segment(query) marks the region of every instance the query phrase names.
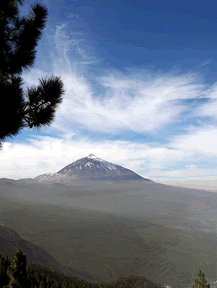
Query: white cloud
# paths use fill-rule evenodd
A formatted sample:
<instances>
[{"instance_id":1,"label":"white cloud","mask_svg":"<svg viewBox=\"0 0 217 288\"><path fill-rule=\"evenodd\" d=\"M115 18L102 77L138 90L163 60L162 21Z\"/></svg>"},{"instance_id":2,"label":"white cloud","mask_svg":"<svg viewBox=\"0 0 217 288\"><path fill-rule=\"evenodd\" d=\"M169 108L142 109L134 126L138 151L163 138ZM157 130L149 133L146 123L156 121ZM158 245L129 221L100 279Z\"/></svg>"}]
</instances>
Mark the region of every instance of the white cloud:
<instances>
[{"instance_id":1,"label":"white cloud","mask_svg":"<svg viewBox=\"0 0 217 288\"><path fill-rule=\"evenodd\" d=\"M23 143L19 144L4 142L0 163L1 177L6 177L16 179L27 177L35 177L44 173L54 173L70 163L91 153L107 161L126 167L147 178L153 179L159 177L184 179L190 177L210 177L213 171L206 169L199 169L197 163L202 158L217 157L217 126L213 124L196 126L190 125L186 130L186 135L170 136L168 131L168 143L154 148L152 143L143 143L128 141L92 141L89 137L79 136L79 129L83 128L93 132L110 133L114 135L127 131L155 134L170 124L179 123L183 112L189 112L189 118L207 116L216 117L217 95L217 82L207 89L207 85L202 84L202 77L192 73L181 75L175 75L175 71L165 74L154 75L146 70L141 71L134 69L127 68L127 73L121 73L113 69L104 70L101 76L94 75L95 81L101 89L101 94L86 76L88 65L99 62L99 59L93 59L88 55L87 46L83 47L82 40L75 40L76 36L83 37L84 33L72 33L72 40L68 40L63 31L66 24L56 26L54 38L58 55L56 55L51 51L53 66L52 74L60 77L64 84L65 93L63 97L63 101L55 116L55 120L49 128L49 133L58 135L61 139L43 136L31 137L31 131L28 138L29 144ZM42 70L32 68L31 73L24 73L23 77L26 82L24 86L39 85L38 78L44 78L49 75ZM182 101L193 99L196 101L202 97L207 98L206 102L198 103L198 107L193 112L190 104L186 104ZM174 164L192 162L196 164L180 169L170 169ZM75 49L79 58L68 57L67 52L71 49ZM207 101L212 98L212 103Z\"/></svg>"},{"instance_id":2,"label":"white cloud","mask_svg":"<svg viewBox=\"0 0 217 288\"><path fill-rule=\"evenodd\" d=\"M71 12L66 12L65 15L67 18L77 18L80 16Z\"/></svg>"},{"instance_id":3,"label":"white cloud","mask_svg":"<svg viewBox=\"0 0 217 288\"><path fill-rule=\"evenodd\" d=\"M208 60L198 65L201 67L204 66L208 64L213 60L211 59Z\"/></svg>"},{"instance_id":4,"label":"white cloud","mask_svg":"<svg viewBox=\"0 0 217 288\"><path fill-rule=\"evenodd\" d=\"M210 156L217 156L217 126L206 125L203 127L195 127L193 126L186 129L189 131L187 135L177 136L174 137L174 141L173 139L168 146L170 147L174 147L183 151L188 151L192 153L196 153L205 154L203 155L207 157Z\"/></svg>"},{"instance_id":5,"label":"white cloud","mask_svg":"<svg viewBox=\"0 0 217 288\"><path fill-rule=\"evenodd\" d=\"M109 87L109 90L102 95L103 99L95 98L94 96L95 92L93 88L84 76L79 76L73 71L70 76L63 71L61 74L61 78L66 85L67 93L64 97L62 108L59 110L58 117L62 122L73 123L78 123L93 131L106 132L120 131L129 128L136 132L156 132L164 126L177 120L182 113L189 110L189 106L181 104L179 100L195 98L199 96L201 92L200 89L204 87L202 84L197 85L189 83L191 78L192 83L195 77L186 76L177 77L172 81L165 76L161 81L165 84L160 84L156 87L155 82L152 88L151 82L139 81L130 76L127 80L115 77L115 76L98 78L98 82L104 87ZM134 97L130 96L133 90ZM71 108L71 107L73 107L73 114Z\"/></svg>"}]
</instances>

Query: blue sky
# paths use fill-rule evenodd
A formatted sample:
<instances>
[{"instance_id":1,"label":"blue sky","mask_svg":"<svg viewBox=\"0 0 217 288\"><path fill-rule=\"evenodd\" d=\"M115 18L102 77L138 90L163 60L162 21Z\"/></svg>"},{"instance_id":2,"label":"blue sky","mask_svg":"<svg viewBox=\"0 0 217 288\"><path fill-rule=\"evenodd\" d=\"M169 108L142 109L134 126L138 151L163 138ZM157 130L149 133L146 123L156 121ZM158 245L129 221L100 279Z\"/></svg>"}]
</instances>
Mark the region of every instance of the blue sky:
<instances>
[{"instance_id":1,"label":"blue sky","mask_svg":"<svg viewBox=\"0 0 217 288\"><path fill-rule=\"evenodd\" d=\"M22 77L25 82L24 89L40 85L39 79L58 75L63 80L65 92L62 103L56 113L55 119L51 126L39 130L27 128L21 131L14 139L8 138L3 142L3 149L0 153L0 177L16 179L34 177L46 173L55 173L67 165L91 153L107 161L120 165L156 182L199 188L216 186L217 182L217 61L217 22L214 1L199 2L194 0L180 2L174 1L105 1L93 0L69 1L26 0L23 6L19 6L20 16L28 16L31 9L30 5L36 3L46 5L49 13L42 37L38 43L36 57L33 68L28 72L24 70Z\"/></svg>"}]
</instances>

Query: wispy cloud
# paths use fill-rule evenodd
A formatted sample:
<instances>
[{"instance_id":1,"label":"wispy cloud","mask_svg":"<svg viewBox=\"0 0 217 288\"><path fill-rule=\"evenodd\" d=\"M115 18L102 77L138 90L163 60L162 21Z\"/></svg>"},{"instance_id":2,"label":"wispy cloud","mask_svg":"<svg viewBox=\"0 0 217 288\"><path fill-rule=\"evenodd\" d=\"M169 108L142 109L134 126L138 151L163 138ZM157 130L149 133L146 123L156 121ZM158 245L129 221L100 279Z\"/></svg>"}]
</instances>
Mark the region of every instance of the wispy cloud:
<instances>
[{"instance_id":1,"label":"wispy cloud","mask_svg":"<svg viewBox=\"0 0 217 288\"><path fill-rule=\"evenodd\" d=\"M203 124L202 119L200 126L191 125L184 129L183 135L166 135L167 143L153 147L153 142L144 141L114 140L92 140L90 135L85 137L81 131L86 130L92 133L103 133L107 137L129 132L144 134L148 133L153 136L157 136L162 130L170 125L181 123L185 117L198 120L198 117L211 117L216 118L217 104L217 86L215 82L212 86L201 84L204 78L199 74L189 72L181 75L172 69L169 73L159 73L155 75L145 69L128 68L126 74L114 69L104 69L100 76L92 74L87 76L89 66L100 61L96 58L90 57L88 53L88 45L84 45L82 38L86 34L79 32L73 33L70 41L63 30L68 24L64 23L57 26L53 37L57 54L51 51L51 56L53 67L52 74L59 76L64 83L65 92L63 102L56 114L55 120L49 128L42 130L58 137L36 135L31 136L31 131L25 143L13 143L5 142L1 154L0 168L4 168L1 177L7 177L17 179L25 177L34 177L44 173L55 173L66 165L91 152L101 158L128 168L147 178L154 179L160 176L183 179L191 176L200 177L213 175L213 171L198 167L196 163L204 157L208 160L217 156L217 129L215 124ZM33 68L30 73L24 73L23 77L26 83L24 88L39 84L38 78L43 78L49 75L44 70ZM194 99L197 107L192 109L193 104L185 102ZM187 166L183 169L174 168L180 164ZM202 98L206 98L206 102L197 101ZM69 50L73 51L72 56L68 56ZM191 161L195 164L188 166ZM79 41L75 38L79 36Z\"/></svg>"},{"instance_id":2,"label":"wispy cloud","mask_svg":"<svg viewBox=\"0 0 217 288\"><path fill-rule=\"evenodd\" d=\"M206 61L198 65L201 67L206 65L210 63L213 59L210 59Z\"/></svg>"},{"instance_id":3,"label":"wispy cloud","mask_svg":"<svg viewBox=\"0 0 217 288\"><path fill-rule=\"evenodd\" d=\"M67 18L77 18L80 16L71 12L66 12L65 15ZM78 0L73 0L76 1Z\"/></svg>"}]
</instances>

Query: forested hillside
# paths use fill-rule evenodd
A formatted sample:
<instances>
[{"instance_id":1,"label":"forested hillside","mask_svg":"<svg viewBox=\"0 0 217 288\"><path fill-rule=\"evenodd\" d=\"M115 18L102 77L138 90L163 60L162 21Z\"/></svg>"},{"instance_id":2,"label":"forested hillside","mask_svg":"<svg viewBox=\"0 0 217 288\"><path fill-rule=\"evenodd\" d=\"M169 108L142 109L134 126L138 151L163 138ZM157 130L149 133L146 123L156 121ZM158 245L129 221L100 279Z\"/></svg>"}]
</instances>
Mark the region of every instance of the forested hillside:
<instances>
[{"instance_id":1,"label":"forested hillside","mask_svg":"<svg viewBox=\"0 0 217 288\"><path fill-rule=\"evenodd\" d=\"M4 258L0 253L0 288L59 288L127 288L140 288L144 287L151 288L161 288L164 286L157 285L143 277L138 277L132 276L121 278L114 282L106 283L92 283L85 280L80 279L76 277L69 277L60 272L51 269L41 265L32 263L27 263L26 257L23 253L22 248L16 251L12 261L8 257ZM194 282L193 288L210 288L210 284L208 284L201 269L198 274L199 278L195 279L195 284Z\"/></svg>"},{"instance_id":2,"label":"forested hillside","mask_svg":"<svg viewBox=\"0 0 217 288\"><path fill-rule=\"evenodd\" d=\"M60 272L51 269L43 265L32 263L27 263L26 257L23 253L22 249L18 249L12 261L7 257L3 257L0 253L0 288L10 288L14 287L25 288L91 288L116 288L120 287L127 288L134 287L138 288L143 287L157 288L161 288L162 286L154 284L154 283L142 277L137 277L133 276L121 278L115 282L105 283L92 283L85 280L80 279L76 277L69 277Z\"/></svg>"}]
</instances>

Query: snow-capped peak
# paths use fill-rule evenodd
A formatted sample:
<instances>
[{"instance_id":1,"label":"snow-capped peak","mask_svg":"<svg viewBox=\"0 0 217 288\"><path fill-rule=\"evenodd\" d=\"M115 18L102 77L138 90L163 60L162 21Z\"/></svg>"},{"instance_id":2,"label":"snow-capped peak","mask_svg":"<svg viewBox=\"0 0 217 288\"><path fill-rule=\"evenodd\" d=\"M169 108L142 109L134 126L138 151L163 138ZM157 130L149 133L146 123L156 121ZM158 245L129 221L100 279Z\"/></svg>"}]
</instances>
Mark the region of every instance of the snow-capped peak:
<instances>
[{"instance_id":1,"label":"snow-capped peak","mask_svg":"<svg viewBox=\"0 0 217 288\"><path fill-rule=\"evenodd\" d=\"M115 179L132 181L130 180L149 180L142 177L130 170L119 165L114 164L106 161L97 157L93 154L90 154L86 157L84 157L66 166L57 172L53 174L49 173L41 175L33 179L40 180L47 180L51 181L52 179L56 181L61 180L68 180L65 178L70 178L71 180L76 179L109 179L113 181Z\"/></svg>"},{"instance_id":2,"label":"snow-capped peak","mask_svg":"<svg viewBox=\"0 0 217 288\"><path fill-rule=\"evenodd\" d=\"M86 157L93 159L99 159L95 156L96 155L90 154Z\"/></svg>"},{"instance_id":3,"label":"snow-capped peak","mask_svg":"<svg viewBox=\"0 0 217 288\"><path fill-rule=\"evenodd\" d=\"M107 162L97 157L93 154L89 154L88 156L80 159L81 160L85 158L92 160L103 162Z\"/></svg>"}]
</instances>

